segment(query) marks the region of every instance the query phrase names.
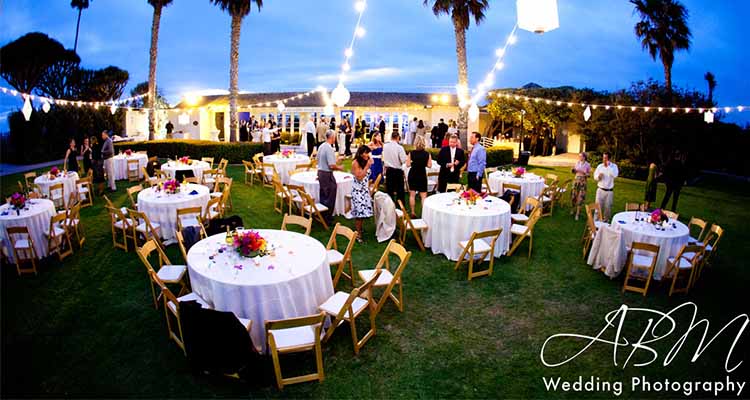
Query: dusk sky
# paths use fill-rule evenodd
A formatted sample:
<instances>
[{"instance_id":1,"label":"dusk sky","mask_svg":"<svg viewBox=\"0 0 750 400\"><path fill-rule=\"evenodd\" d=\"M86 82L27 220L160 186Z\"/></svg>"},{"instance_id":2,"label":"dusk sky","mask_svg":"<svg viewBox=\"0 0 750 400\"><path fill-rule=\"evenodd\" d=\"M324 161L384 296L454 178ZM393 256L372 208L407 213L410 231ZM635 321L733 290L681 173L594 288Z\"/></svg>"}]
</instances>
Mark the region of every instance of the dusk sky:
<instances>
[{"instance_id":1,"label":"dusk sky","mask_svg":"<svg viewBox=\"0 0 750 400\"><path fill-rule=\"evenodd\" d=\"M638 18L627 0L559 0L560 29L541 35L520 31L517 44L507 52L505 69L497 75L495 87L518 87L532 81L546 87L565 85L611 90L626 88L631 82L652 77L663 81L663 67L642 50L632 30ZM244 91L307 91L320 84L333 87L356 21L353 0L266 0L260 12L255 9L243 22L240 58L240 89ZM453 92L457 79L453 30L449 17L436 18L421 0L370 0L362 22L368 34L355 45L350 83L350 90ZM174 105L186 91L224 89L228 87L230 16L206 0L177 0L163 12L159 51L158 84ZM746 20L750 15L750 1L683 0L690 13L689 25L694 35L691 51L678 53L673 70L674 85L705 91L704 72L713 71L718 81L715 97L720 106L750 105L750 81L742 75L750 69L746 43L750 35ZM131 77L128 89L147 79L152 9L146 0L92 0L91 7L82 14L78 52L84 66L91 68L112 65L128 70ZM28 32L40 30L72 49L77 13L67 0L3 0L0 4L0 44L4 44ZM481 81L494 62L494 54L512 28L516 20L515 0L491 0L486 20L479 26L471 26L468 35L468 55L471 87ZM745 122L750 120L750 111L741 116L730 116L730 120Z\"/></svg>"}]
</instances>

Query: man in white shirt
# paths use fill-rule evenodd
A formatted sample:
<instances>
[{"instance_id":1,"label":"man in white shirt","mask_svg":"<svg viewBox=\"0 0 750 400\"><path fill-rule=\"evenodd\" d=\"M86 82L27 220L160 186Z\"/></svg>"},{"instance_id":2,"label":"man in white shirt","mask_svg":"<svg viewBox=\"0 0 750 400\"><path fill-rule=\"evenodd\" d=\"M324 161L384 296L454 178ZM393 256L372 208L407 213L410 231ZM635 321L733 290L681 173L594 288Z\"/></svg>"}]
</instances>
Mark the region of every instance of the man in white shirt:
<instances>
[{"instance_id":1,"label":"man in white shirt","mask_svg":"<svg viewBox=\"0 0 750 400\"><path fill-rule=\"evenodd\" d=\"M311 115L308 119L304 129L306 135L305 139L306 141L308 157L311 155L315 147L316 140L315 136L316 132L316 128Z\"/></svg>"},{"instance_id":2,"label":"man in white shirt","mask_svg":"<svg viewBox=\"0 0 750 400\"><path fill-rule=\"evenodd\" d=\"M618 167L610 161L610 155L608 152L604 152L602 158L602 163L598 165L593 175L594 179L597 183L596 202L600 205L602 212L602 218L605 222L610 220L613 201L613 191L615 178L617 178L619 174Z\"/></svg>"},{"instance_id":3,"label":"man in white shirt","mask_svg":"<svg viewBox=\"0 0 750 400\"><path fill-rule=\"evenodd\" d=\"M394 203L398 200L405 201L405 195L404 172L402 168L407 159L406 153L400 143L400 135L395 131L391 136L391 141L384 144L382 156L383 166L385 170L386 186L387 193L394 198Z\"/></svg>"},{"instance_id":4,"label":"man in white shirt","mask_svg":"<svg viewBox=\"0 0 750 400\"><path fill-rule=\"evenodd\" d=\"M412 144L414 139L415 139L417 131L417 119L415 116L411 122L410 121L408 132L405 143L408 144Z\"/></svg>"}]
</instances>

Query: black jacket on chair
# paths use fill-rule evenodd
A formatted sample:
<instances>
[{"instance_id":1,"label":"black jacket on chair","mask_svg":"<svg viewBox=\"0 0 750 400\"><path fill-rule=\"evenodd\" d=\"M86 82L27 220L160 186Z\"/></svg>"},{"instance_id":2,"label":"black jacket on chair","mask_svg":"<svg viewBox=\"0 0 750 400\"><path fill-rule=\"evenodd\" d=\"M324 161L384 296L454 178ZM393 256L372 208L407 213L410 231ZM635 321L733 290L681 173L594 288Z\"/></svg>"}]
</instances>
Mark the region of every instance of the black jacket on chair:
<instances>
[{"instance_id":1,"label":"black jacket on chair","mask_svg":"<svg viewBox=\"0 0 750 400\"><path fill-rule=\"evenodd\" d=\"M437 158L437 162L440 166L440 169L438 181L438 192L444 192L448 183L458 183L460 179L460 170L466 163L466 158L463 150L457 147L455 150L455 159L459 162L454 168L453 172L450 171L451 158L450 147L448 146L441 148Z\"/></svg>"}]
</instances>

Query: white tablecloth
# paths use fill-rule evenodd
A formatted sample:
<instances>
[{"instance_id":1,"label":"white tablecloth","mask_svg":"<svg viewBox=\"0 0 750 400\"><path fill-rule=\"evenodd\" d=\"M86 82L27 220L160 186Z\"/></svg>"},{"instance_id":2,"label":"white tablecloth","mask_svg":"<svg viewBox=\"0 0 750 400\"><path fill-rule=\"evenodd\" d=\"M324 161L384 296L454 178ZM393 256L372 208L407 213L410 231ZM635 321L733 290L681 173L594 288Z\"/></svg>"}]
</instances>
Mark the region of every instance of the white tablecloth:
<instances>
[{"instance_id":1,"label":"white tablecloth","mask_svg":"<svg viewBox=\"0 0 750 400\"><path fill-rule=\"evenodd\" d=\"M454 200L458 198L458 193L440 193L428 197L423 205L422 217L427 223L429 227L423 236L424 242L427 247L431 247L433 254L444 254L451 260L458 260L461 252L459 242L469 240L473 232L477 232L502 228L502 232L496 244L495 254L496 258L508 251L510 243L511 211L508 203L495 197L489 196L483 200L479 200L475 206L454 204Z\"/></svg>"},{"instance_id":2,"label":"white tablecloth","mask_svg":"<svg viewBox=\"0 0 750 400\"><path fill-rule=\"evenodd\" d=\"M142 167L146 167L148 160L147 154L139 153L134 153L129 156L124 155L126 154L121 154L114 156L115 176L115 180L121 180L128 179L127 160L138 160L138 176L141 180L143 177Z\"/></svg>"},{"instance_id":3,"label":"white tablecloth","mask_svg":"<svg viewBox=\"0 0 750 400\"><path fill-rule=\"evenodd\" d=\"M491 190L501 195L505 192L504 191L503 183L521 185L521 195L520 204L524 204L527 197L538 197L544 189L545 181L542 177L529 173L520 178L518 178L509 173L502 171L497 171L489 174L488 179Z\"/></svg>"},{"instance_id":4,"label":"white tablecloth","mask_svg":"<svg viewBox=\"0 0 750 400\"><path fill-rule=\"evenodd\" d=\"M168 161L167 163L163 164L161 168L166 174L170 178L174 178L176 171L183 171L192 170L195 177L202 179L203 171L210 169L210 165L207 162L195 160L192 160L192 164L184 164L173 161Z\"/></svg>"},{"instance_id":5,"label":"white tablecloth","mask_svg":"<svg viewBox=\"0 0 750 400\"><path fill-rule=\"evenodd\" d=\"M658 229L649 222L639 222L635 221L637 213L640 217L648 217L649 213L622 212L615 215L612 219L612 229L621 231L621 240L607 240L606 236L601 239L595 252L593 246L588 258L589 264L602 263L606 268L606 264L614 263L622 270L627 257L618 256L616 260L604 262L598 256L599 251L605 254L627 254L626 248L631 246L632 242L642 242L660 246L659 252L653 277L659 281L666 272L668 258L676 255L683 246L689 242L689 228L680 221L670 221L670 226L663 231ZM619 249L612 250L610 246L619 246Z\"/></svg>"},{"instance_id":6,"label":"white tablecloth","mask_svg":"<svg viewBox=\"0 0 750 400\"><path fill-rule=\"evenodd\" d=\"M271 163L274 165L277 172L280 177L281 181L285 185L289 183L290 179L289 173L296 169L297 165L310 163L310 158L305 155L295 154L289 157L291 158L286 158L276 155L264 156L263 161L265 163ZM272 175L272 171L269 167L266 171L266 175L270 178Z\"/></svg>"},{"instance_id":7,"label":"white tablecloth","mask_svg":"<svg viewBox=\"0 0 750 400\"><path fill-rule=\"evenodd\" d=\"M204 212L210 196L209 190L206 186L194 184L181 185L180 192L169 195L162 191L158 192L151 188L145 189L138 194L137 202L139 211L144 212L152 223L156 222L160 224L160 232L163 239L174 239L177 227L176 210L182 208L201 207ZM190 194L194 189L198 194L192 195Z\"/></svg>"},{"instance_id":8,"label":"white tablecloth","mask_svg":"<svg viewBox=\"0 0 750 400\"><path fill-rule=\"evenodd\" d=\"M353 176L352 174L339 171L335 171L334 176L337 182L337 190L336 201L333 216L345 214L346 195L352 192ZM303 186L308 193L314 198L316 202L320 202L319 189L319 183L317 179L317 171L309 171L295 174L291 176L290 183L299 186Z\"/></svg>"},{"instance_id":9,"label":"white tablecloth","mask_svg":"<svg viewBox=\"0 0 750 400\"><path fill-rule=\"evenodd\" d=\"M225 234L214 235L197 243L188 251L188 265L192 289L217 310L234 312L237 316L253 320L251 335L254 345L266 349L264 321L297 317L318 313L318 307L334 293L330 269L325 248L321 243L313 238L293 232L272 230L258 230L273 250L271 255L255 259L240 257L225 241ZM223 246L225 251L218 252Z\"/></svg>"},{"instance_id":10,"label":"white tablecloth","mask_svg":"<svg viewBox=\"0 0 750 400\"><path fill-rule=\"evenodd\" d=\"M27 227L32 238L37 257L40 258L47 256L48 245L45 233L49 233L50 218L56 214L54 205L51 200L41 199L28 199L26 206L28 209L21 210L19 216L9 204L0 205L0 238L10 260L14 260L10 241L8 237L6 228L23 226Z\"/></svg>"},{"instance_id":11,"label":"white tablecloth","mask_svg":"<svg viewBox=\"0 0 750 400\"><path fill-rule=\"evenodd\" d=\"M55 184L64 183L64 201L66 205L69 199L70 193L74 193L77 191L76 182L79 178L78 174L75 172L68 172L67 175L61 175L51 180L49 178L47 174L42 175L35 178L34 183L40 187L44 195L51 198L49 192L49 187Z\"/></svg>"}]
</instances>

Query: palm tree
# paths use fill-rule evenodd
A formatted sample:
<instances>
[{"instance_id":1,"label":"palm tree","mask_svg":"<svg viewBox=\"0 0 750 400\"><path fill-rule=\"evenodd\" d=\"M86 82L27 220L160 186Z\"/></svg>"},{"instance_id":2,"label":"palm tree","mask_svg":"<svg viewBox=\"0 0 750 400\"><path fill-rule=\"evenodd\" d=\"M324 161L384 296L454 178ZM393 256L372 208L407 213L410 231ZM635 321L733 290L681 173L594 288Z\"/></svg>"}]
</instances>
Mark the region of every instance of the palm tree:
<instances>
[{"instance_id":1,"label":"palm tree","mask_svg":"<svg viewBox=\"0 0 750 400\"><path fill-rule=\"evenodd\" d=\"M485 17L485 12L489 6L488 0L422 0L425 6L432 4L432 11L437 16L443 14L450 15L454 26L458 72L458 84L463 88L468 88L468 69L466 51L466 32L470 25L472 17L477 25L481 23ZM466 136L468 121L468 113L466 108L459 109L458 124L459 131Z\"/></svg>"},{"instance_id":2,"label":"palm tree","mask_svg":"<svg viewBox=\"0 0 750 400\"><path fill-rule=\"evenodd\" d=\"M230 86L229 90L230 110L230 133L229 137L231 142L236 142L239 126L237 116L238 76L239 50L242 21L244 17L250 13L253 2L257 5L259 12L262 6L263 0L210 0L213 4L219 6L223 11L228 11L231 17L231 38L230 61Z\"/></svg>"},{"instance_id":3,"label":"palm tree","mask_svg":"<svg viewBox=\"0 0 750 400\"><path fill-rule=\"evenodd\" d=\"M709 71L704 75L704 79L706 80L708 87L708 102L710 106L714 106L713 97L713 93L717 85L717 82L715 78L714 74Z\"/></svg>"},{"instance_id":4,"label":"palm tree","mask_svg":"<svg viewBox=\"0 0 750 400\"><path fill-rule=\"evenodd\" d=\"M87 9L89 6L90 0L71 0L71 7L77 9L78 9L78 13L75 39L73 52L77 51L77 45L79 33L80 22L83 9Z\"/></svg>"},{"instance_id":5,"label":"palm tree","mask_svg":"<svg viewBox=\"0 0 750 400\"><path fill-rule=\"evenodd\" d=\"M157 119L155 107L156 91L156 74L158 47L158 41L160 25L160 20L163 7L170 5L173 0L147 0L154 10L153 13L151 34L150 58L148 88L148 96L147 103L150 110L149 117L149 140L154 140L157 127Z\"/></svg>"},{"instance_id":6,"label":"palm tree","mask_svg":"<svg viewBox=\"0 0 750 400\"><path fill-rule=\"evenodd\" d=\"M643 49L647 49L654 61L658 55L663 65L667 92L671 99L672 81L671 71L675 52L681 50L689 50L691 43L691 32L687 24L688 12L684 5L677 0L629 0L635 6L635 10L640 16L642 20L635 25L635 33L641 41Z\"/></svg>"}]
</instances>

